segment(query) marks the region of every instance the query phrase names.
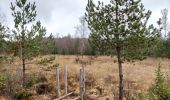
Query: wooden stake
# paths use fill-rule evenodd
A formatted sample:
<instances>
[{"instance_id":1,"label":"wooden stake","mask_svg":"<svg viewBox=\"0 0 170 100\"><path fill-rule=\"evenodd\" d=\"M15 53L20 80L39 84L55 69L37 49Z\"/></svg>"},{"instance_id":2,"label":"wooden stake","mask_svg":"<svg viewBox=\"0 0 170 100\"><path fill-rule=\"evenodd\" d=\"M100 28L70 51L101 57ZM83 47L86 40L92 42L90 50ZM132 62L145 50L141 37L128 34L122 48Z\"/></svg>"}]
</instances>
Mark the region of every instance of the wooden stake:
<instances>
[{"instance_id":1,"label":"wooden stake","mask_svg":"<svg viewBox=\"0 0 170 100\"><path fill-rule=\"evenodd\" d=\"M83 100L83 93L84 95L83 90L83 85L84 87L83 82L83 69L81 67L80 72L80 100Z\"/></svg>"},{"instance_id":2,"label":"wooden stake","mask_svg":"<svg viewBox=\"0 0 170 100\"><path fill-rule=\"evenodd\" d=\"M57 68L56 73L57 86L58 97L59 95L59 98L61 94L60 93L60 85L59 72L59 68Z\"/></svg>"},{"instance_id":3,"label":"wooden stake","mask_svg":"<svg viewBox=\"0 0 170 100\"><path fill-rule=\"evenodd\" d=\"M69 92L67 91L68 85L67 77L68 78L67 74L68 76L67 71L67 65L65 65L64 72L65 76L64 74L65 84L65 94L66 94Z\"/></svg>"},{"instance_id":4,"label":"wooden stake","mask_svg":"<svg viewBox=\"0 0 170 100\"><path fill-rule=\"evenodd\" d=\"M83 91L85 94L85 67L83 65Z\"/></svg>"}]
</instances>

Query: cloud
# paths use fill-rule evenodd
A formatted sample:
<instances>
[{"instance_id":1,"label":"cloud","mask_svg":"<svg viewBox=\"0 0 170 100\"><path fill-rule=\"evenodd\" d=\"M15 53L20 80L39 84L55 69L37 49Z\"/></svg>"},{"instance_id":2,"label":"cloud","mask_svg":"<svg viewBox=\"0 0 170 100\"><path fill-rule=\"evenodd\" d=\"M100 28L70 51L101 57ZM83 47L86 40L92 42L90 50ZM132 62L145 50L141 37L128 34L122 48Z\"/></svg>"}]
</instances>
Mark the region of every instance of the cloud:
<instances>
[{"instance_id":1,"label":"cloud","mask_svg":"<svg viewBox=\"0 0 170 100\"><path fill-rule=\"evenodd\" d=\"M149 23L152 24L156 25L159 18L161 18L161 10L165 8L169 9L170 11L170 7L169 4L170 6L170 1L168 0L142 0L142 2L144 5L146 9L147 10L151 10L152 12L151 16L149 20ZM170 20L170 12L169 14L169 22Z\"/></svg>"},{"instance_id":2,"label":"cloud","mask_svg":"<svg viewBox=\"0 0 170 100\"><path fill-rule=\"evenodd\" d=\"M49 34L50 33L59 33L65 35L69 33L74 34L75 30L74 28L78 23L79 25L79 17L81 17L85 12L85 8L88 0L28 0L31 1L36 1L37 11L37 20L40 20L45 27L47 28ZM150 10L152 11L152 15L149 21L149 23L157 24L156 23L156 22L161 16L161 12L160 14L161 9L168 8L170 11L170 0L142 0L146 9L146 10ZM8 26L11 27L13 26L13 19L11 15L10 6L10 2L13 1L14 3L14 0L0 0L0 11L1 11L6 15L7 21ZM100 0L107 3L111 0ZM99 0L93 0L96 2ZM169 21L170 19L170 13L169 15Z\"/></svg>"}]
</instances>

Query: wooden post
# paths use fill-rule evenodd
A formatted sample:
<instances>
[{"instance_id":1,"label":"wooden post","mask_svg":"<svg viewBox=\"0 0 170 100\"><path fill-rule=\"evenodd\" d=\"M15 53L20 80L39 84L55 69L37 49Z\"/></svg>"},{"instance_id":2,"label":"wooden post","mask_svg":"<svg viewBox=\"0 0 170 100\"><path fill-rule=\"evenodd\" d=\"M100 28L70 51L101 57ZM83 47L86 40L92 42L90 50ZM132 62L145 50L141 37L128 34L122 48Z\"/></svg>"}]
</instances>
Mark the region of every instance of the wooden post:
<instances>
[{"instance_id":1,"label":"wooden post","mask_svg":"<svg viewBox=\"0 0 170 100\"><path fill-rule=\"evenodd\" d=\"M56 75L57 85L57 89L58 95L60 98L61 93L60 95L60 85L59 72L59 68L57 68L56 71Z\"/></svg>"},{"instance_id":2,"label":"wooden post","mask_svg":"<svg viewBox=\"0 0 170 100\"><path fill-rule=\"evenodd\" d=\"M82 68L80 68L80 100L83 100L82 91Z\"/></svg>"},{"instance_id":3,"label":"wooden post","mask_svg":"<svg viewBox=\"0 0 170 100\"><path fill-rule=\"evenodd\" d=\"M83 91L85 94L85 67L83 65Z\"/></svg>"},{"instance_id":4,"label":"wooden post","mask_svg":"<svg viewBox=\"0 0 170 100\"><path fill-rule=\"evenodd\" d=\"M82 67L80 70L80 100L84 100L84 82L83 84L84 80L83 79L84 77L83 72L84 74L83 69Z\"/></svg>"},{"instance_id":5,"label":"wooden post","mask_svg":"<svg viewBox=\"0 0 170 100\"><path fill-rule=\"evenodd\" d=\"M67 94L68 93L67 88L68 88L68 84L67 77L68 79L67 74L67 65L65 65L64 72L65 76L64 74L65 86L65 94Z\"/></svg>"}]
</instances>

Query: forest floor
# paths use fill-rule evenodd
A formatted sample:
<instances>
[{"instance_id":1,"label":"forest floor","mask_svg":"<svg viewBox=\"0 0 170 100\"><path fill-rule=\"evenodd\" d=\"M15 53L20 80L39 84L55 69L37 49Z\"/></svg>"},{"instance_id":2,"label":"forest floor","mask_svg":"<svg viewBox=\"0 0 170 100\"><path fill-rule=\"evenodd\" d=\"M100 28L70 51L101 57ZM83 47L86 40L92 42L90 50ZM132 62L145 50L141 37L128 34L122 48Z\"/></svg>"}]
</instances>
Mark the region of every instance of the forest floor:
<instances>
[{"instance_id":1,"label":"forest floor","mask_svg":"<svg viewBox=\"0 0 170 100\"><path fill-rule=\"evenodd\" d=\"M47 80L49 85L52 86L53 91L44 94L38 95L35 91L34 86L31 91L32 95L30 96L30 100L50 100L55 97L56 91L56 68L50 67L50 66L58 64L59 64L62 70L66 64L68 67L68 85L69 83L68 90L71 91L75 91L76 96L77 95L79 91L79 70L81 66L81 62L85 62L86 64L85 68L86 76L86 95L88 99L86 100L106 100L104 99L112 100L116 100L116 99L118 95L118 67L116 59L116 57L102 56L97 57L91 56L84 56L83 59L80 55L79 57L72 55L50 55L46 56L40 56L28 61L27 60L26 69L26 73L32 75L44 75ZM157 58L148 58L142 61L126 62L123 63L124 85L124 91L126 100L132 98L138 93L142 92L146 92L151 84L153 83L155 75L155 73L154 73L157 68L159 64L161 65L163 70L165 73L166 78L170 84L170 61L169 59ZM16 76L16 74L20 74L18 75L21 76L21 70L22 68L19 59L15 59L13 63L12 64L8 63L1 63L0 73L9 73L14 75L12 76ZM38 64L36 63L42 61L40 60L51 56L55 56L55 59L53 61L45 63L46 64L40 63ZM64 79L61 79L61 85L62 93L64 93ZM5 97L0 97L0 99L4 99L5 100ZM61 73L62 73L63 76L63 70Z\"/></svg>"}]
</instances>

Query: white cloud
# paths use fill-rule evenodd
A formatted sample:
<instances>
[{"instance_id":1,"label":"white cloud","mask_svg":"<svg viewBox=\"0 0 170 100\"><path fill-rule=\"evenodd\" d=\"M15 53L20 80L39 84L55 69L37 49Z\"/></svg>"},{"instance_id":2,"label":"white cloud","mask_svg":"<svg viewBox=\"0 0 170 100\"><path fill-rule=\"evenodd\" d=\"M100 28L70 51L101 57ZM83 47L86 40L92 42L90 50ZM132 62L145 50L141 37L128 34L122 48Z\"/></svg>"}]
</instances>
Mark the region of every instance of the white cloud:
<instances>
[{"instance_id":1,"label":"white cloud","mask_svg":"<svg viewBox=\"0 0 170 100\"><path fill-rule=\"evenodd\" d=\"M74 34L74 25L75 27L78 23L79 25L79 17L80 17L85 14L85 9L87 2L87 0L30 0L32 1L36 1L37 8L37 12L38 16L37 15L37 20L41 20L42 24L46 27L49 33L59 33L63 35L65 35L69 33ZM170 0L142 0L146 9L146 10L150 10L152 11L152 15L149 22L155 24L156 24L156 22L161 15L160 11L162 10L160 9L168 8L170 12ZM11 28L13 25L13 20L11 16L10 6L10 2L15 0L0 0L0 8L2 12L6 15L7 19L7 23ZM111 0L101 0L108 3ZM99 0L93 0L96 2ZM170 13L169 15L169 21L170 19Z\"/></svg>"}]
</instances>

